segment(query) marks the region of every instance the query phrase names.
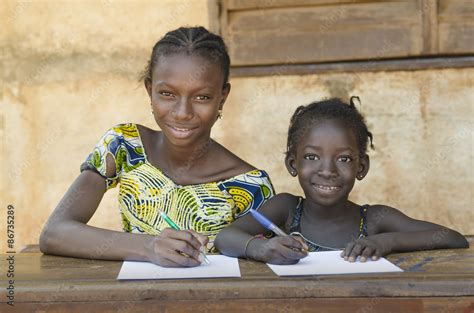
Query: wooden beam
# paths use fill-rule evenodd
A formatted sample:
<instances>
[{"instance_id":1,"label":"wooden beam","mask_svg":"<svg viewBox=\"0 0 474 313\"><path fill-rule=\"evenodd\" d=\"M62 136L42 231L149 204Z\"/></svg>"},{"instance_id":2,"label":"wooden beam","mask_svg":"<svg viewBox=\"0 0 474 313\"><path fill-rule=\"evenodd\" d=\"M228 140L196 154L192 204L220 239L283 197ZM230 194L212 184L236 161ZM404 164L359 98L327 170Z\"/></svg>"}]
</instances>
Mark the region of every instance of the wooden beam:
<instances>
[{"instance_id":1,"label":"wooden beam","mask_svg":"<svg viewBox=\"0 0 474 313\"><path fill-rule=\"evenodd\" d=\"M295 0L231 0L224 0L227 4L228 9L233 11L240 10L270 9L277 8L291 7L314 6L336 5L343 4L354 4L361 3L378 2L375 0Z\"/></svg>"},{"instance_id":2,"label":"wooden beam","mask_svg":"<svg viewBox=\"0 0 474 313\"><path fill-rule=\"evenodd\" d=\"M419 0L420 9L422 22L422 38L423 42L422 49L422 54L427 55L431 54L435 54L439 52L438 37L439 39L438 28L438 0Z\"/></svg>"},{"instance_id":3,"label":"wooden beam","mask_svg":"<svg viewBox=\"0 0 474 313\"><path fill-rule=\"evenodd\" d=\"M220 25L221 25L219 30L220 30L219 34L224 38L228 36L227 32L228 24L228 12L229 10L227 6L228 5L228 1L224 0L218 0L218 8L219 12L218 13Z\"/></svg>"},{"instance_id":4,"label":"wooden beam","mask_svg":"<svg viewBox=\"0 0 474 313\"><path fill-rule=\"evenodd\" d=\"M209 15L208 19L209 23L208 29L212 32L218 34L220 33L221 24L220 19L221 9L220 5L219 0L207 0L207 6Z\"/></svg>"},{"instance_id":5,"label":"wooden beam","mask_svg":"<svg viewBox=\"0 0 474 313\"><path fill-rule=\"evenodd\" d=\"M409 71L431 69L456 68L461 68L474 67L474 55L465 55L467 56L443 57L419 58L403 59L357 61L351 62L337 62L314 64L289 64L265 66L231 67L231 77L237 77L267 76L286 75L298 75L328 73L353 72L401 71Z\"/></svg>"}]
</instances>

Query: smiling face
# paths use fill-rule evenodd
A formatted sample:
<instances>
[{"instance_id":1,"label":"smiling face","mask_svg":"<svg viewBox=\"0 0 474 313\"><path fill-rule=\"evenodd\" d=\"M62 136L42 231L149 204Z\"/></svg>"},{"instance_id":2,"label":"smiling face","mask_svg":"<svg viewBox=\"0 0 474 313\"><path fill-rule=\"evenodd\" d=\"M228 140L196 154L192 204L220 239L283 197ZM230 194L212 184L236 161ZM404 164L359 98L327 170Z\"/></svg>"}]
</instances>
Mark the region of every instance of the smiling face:
<instances>
[{"instance_id":1,"label":"smiling face","mask_svg":"<svg viewBox=\"0 0 474 313\"><path fill-rule=\"evenodd\" d=\"M298 142L295 153L288 156L286 160L286 164L290 173L297 173L300 184L304 191L306 199L324 207L337 205L347 201L349 194L353 187L356 178L361 179L366 175L369 168L369 160L367 155L360 157L358 146L355 134L350 128L344 127L342 122L335 120L323 120L313 124Z\"/></svg>"},{"instance_id":2,"label":"smiling face","mask_svg":"<svg viewBox=\"0 0 474 313\"><path fill-rule=\"evenodd\" d=\"M218 65L209 61L203 57L183 54L174 54L166 56L161 56L153 69L151 82L146 82L146 87L150 96L153 114L166 139L173 145L183 146L209 141L211 129L216 120L230 90L230 84L224 85L224 74Z\"/></svg>"}]
</instances>

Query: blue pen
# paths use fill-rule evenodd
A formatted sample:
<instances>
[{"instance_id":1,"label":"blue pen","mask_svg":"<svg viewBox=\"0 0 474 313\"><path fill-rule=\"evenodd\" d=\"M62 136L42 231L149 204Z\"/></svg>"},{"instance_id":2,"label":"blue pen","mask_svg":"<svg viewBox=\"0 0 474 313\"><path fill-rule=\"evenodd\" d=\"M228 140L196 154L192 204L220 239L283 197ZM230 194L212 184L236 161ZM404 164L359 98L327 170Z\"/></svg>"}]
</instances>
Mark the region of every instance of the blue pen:
<instances>
[{"instance_id":1,"label":"blue pen","mask_svg":"<svg viewBox=\"0 0 474 313\"><path fill-rule=\"evenodd\" d=\"M263 226L267 229L275 233L276 235L281 236L287 236L287 234L276 225L272 222L269 219L259 212L254 210L255 209L250 209L250 211L253 217ZM307 252L307 248L304 248L300 250L303 252Z\"/></svg>"},{"instance_id":2,"label":"blue pen","mask_svg":"<svg viewBox=\"0 0 474 313\"><path fill-rule=\"evenodd\" d=\"M250 209L250 211L253 217L263 226L267 229L275 233L276 235L281 236L287 236L287 234L276 225L267 218L262 214L260 212L253 210L255 209Z\"/></svg>"}]
</instances>

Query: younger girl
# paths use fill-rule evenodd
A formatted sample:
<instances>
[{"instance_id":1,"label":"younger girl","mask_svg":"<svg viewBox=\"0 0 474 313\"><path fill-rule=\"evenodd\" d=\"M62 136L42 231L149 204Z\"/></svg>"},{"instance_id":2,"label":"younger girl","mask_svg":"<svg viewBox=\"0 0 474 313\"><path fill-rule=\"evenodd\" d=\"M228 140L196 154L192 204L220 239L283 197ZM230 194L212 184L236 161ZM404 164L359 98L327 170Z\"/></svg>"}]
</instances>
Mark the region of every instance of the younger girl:
<instances>
[{"instance_id":1,"label":"younger girl","mask_svg":"<svg viewBox=\"0 0 474 313\"><path fill-rule=\"evenodd\" d=\"M375 260L388 253L432 249L469 247L466 239L456 231L428 222L412 219L394 208L383 205L360 205L348 200L349 194L356 180L363 180L369 169L369 158L366 152L369 139L372 148L372 135L368 130L363 118L354 105L352 96L349 105L338 99L331 99L299 107L292 117L289 129L285 164L291 176L298 176L299 182L305 194L304 198L285 193L277 195L263 205L260 211L276 224L282 227L290 236L275 237L268 239L259 234L268 234L268 230L264 228L249 214L236 221L217 235L215 245L223 254L239 257L246 257L264 262L278 264L291 264L306 256L308 251L343 250L341 254L347 261L354 262L358 256L363 263L369 258Z\"/></svg>"}]
</instances>

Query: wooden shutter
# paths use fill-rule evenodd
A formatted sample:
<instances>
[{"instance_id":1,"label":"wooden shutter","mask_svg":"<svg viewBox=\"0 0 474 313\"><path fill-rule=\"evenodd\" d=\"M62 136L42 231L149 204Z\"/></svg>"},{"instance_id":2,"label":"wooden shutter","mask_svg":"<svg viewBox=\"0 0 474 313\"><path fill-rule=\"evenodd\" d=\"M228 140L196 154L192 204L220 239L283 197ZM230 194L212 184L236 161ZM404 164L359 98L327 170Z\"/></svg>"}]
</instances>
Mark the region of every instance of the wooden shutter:
<instances>
[{"instance_id":1,"label":"wooden shutter","mask_svg":"<svg viewBox=\"0 0 474 313\"><path fill-rule=\"evenodd\" d=\"M473 19L473 0L406 0L402 1L326 0L222 0L221 31L228 45L233 67L263 65L292 64L306 64L328 62L402 58L442 54L468 54L474 52Z\"/></svg>"}]
</instances>

